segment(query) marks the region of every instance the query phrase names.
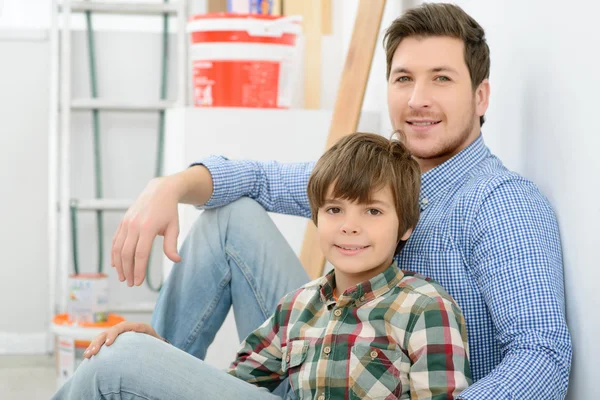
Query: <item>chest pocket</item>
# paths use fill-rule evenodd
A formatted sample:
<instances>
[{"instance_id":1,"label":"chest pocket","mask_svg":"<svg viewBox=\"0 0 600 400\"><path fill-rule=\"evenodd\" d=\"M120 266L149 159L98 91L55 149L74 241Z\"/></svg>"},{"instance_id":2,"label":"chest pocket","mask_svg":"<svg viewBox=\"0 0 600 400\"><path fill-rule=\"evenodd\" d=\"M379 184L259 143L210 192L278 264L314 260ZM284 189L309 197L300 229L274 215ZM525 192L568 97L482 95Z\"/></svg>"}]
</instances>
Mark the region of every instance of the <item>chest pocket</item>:
<instances>
[{"instance_id":1,"label":"chest pocket","mask_svg":"<svg viewBox=\"0 0 600 400\"><path fill-rule=\"evenodd\" d=\"M391 398L399 398L402 392L402 386L398 365L401 359L401 352L394 350L386 350L366 345L356 345L351 349L350 367L349 386L351 399L377 400Z\"/></svg>"},{"instance_id":2,"label":"chest pocket","mask_svg":"<svg viewBox=\"0 0 600 400\"><path fill-rule=\"evenodd\" d=\"M290 341L282 350L282 371L289 376L289 381L293 390L298 398L302 398L302 392L310 389L308 380L303 375L308 372L305 370L304 365L309 347L309 342L302 340L296 340L294 341Z\"/></svg>"}]
</instances>

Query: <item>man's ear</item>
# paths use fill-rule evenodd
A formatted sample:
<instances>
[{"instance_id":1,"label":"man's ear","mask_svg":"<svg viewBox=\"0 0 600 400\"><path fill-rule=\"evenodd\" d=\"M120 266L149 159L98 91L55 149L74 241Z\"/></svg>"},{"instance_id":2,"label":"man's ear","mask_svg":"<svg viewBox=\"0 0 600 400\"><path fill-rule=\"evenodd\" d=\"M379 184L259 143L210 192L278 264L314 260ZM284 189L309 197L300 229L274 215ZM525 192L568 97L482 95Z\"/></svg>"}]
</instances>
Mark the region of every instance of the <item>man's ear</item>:
<instances>
[{"instance_id":1,"label":"man's ear","mask_svg":"<svg viewBox=\"0 0 600 400\"><path fill-rule=\"evenodd\" d=\"M413 228L409 228L405 233L399 240L404 241L408 240L408 239L411 235L413 231Z\"/></svg>"},{"instance_id":2,"label":"man's ear","mask_svg":"<svg viewBox=\"0 0 600 400\"><path fill-rule=\"evenodd\" d=\"M480 84L474 93L476 94L475 101L476 112L478 116L484 116L489 106L490 88L490 84L488 79L484 79Z\"/></svg>"}]
</instances>

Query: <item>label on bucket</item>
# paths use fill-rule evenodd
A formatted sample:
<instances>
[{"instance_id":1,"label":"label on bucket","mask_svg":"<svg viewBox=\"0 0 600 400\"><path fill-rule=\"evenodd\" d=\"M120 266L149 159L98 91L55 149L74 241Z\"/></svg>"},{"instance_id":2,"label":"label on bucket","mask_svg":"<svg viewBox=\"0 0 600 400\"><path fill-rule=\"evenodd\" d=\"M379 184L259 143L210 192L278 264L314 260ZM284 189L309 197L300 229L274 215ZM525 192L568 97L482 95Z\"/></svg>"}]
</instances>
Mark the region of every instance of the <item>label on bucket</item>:
<instances>
[{"instance_id":1,"label":"label on bucket","mask_svg":"<svg viewBox=\"0 0 600 400\"><path fill-rule=\"evenodd\" d=\"M68 313L72 321L77 322L94 323L107 321L108 313L108 281L106 275L95 275L93 276L79 275L70 276L69 283Z\"/></svg>"},{"instance_id":2,"label":"label on bucket","mask_svg":"<svg viewBox=\"0 0 600 400\"><path fill-rule=\"evenodd\" d=\"M73 374L75 369L75 343L73 338L67 337L59 337L57 340L57 372L58 387L62 386Z\"/></svg>"},{"instance_id":3,"label":"label on bucket","mask_svg":"<svg viewBox=\"0 0 600 400\"><path fill-rule=\"evenodd\" d=\"M194 92L194 101L196 106L203 107L241 107L264 108L289 108L291 104L290 97L290 88L285 78L288 73L284 70L288 63L272 61L218 60L195 60L193 64Z\"/></svg>"}]
</instances>

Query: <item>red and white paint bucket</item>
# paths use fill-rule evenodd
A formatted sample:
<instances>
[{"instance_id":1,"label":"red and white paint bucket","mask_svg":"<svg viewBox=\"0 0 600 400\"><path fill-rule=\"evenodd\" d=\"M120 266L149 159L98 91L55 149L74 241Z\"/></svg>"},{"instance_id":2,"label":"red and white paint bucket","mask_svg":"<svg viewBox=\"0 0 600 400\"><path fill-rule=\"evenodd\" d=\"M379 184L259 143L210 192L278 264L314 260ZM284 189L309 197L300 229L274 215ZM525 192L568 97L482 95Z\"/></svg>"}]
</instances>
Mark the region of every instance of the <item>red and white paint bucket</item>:
<instances>
[{"instance_id":1,"label":"red and white paint bucket","mask_svg":"<svg viewBox=\"0 0 600 400\"><path fill-rule=\"evenodd\" d=\"M190 59L192 60L194 99L195 107L240 107L263 108L287 108L291 107L293 78L297 62L296 49L297 39L301 32L300 17L283 17L267 15L244 14L210 13L191 17L188 27L191 37Z\"/></svg>"}]
</instances>

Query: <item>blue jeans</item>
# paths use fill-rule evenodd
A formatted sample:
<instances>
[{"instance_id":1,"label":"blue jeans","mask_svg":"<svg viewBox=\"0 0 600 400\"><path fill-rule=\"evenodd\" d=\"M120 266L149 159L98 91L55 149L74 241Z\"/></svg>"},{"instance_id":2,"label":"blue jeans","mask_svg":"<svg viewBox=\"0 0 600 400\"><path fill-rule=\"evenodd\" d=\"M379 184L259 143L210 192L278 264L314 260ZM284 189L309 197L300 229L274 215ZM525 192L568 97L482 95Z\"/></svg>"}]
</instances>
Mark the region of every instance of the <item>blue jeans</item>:
<instances>
[{"instance_id":1,"label":"blue jeans","mask_svg":"<svg viewBox=\"0 0 600 400\"><path fill-rule=\"evenodd\" d=\"M55 399L224 399L275 399L280 397L235 378L201 361L232 305L241 341L270 316L283 295L301 286L309 280L296 255L263 208L251 199L243 198L227 206L203 212L186 238L180 250L182 261L174 266L159 296L151 325L172 344L170 345L143 334L123 334L109 347L104 346L97 355L81 364L73 376L55 395ZM285 381L276 393L283 397L287 391L288 386Z\"/></svg>"}]
</instances>

